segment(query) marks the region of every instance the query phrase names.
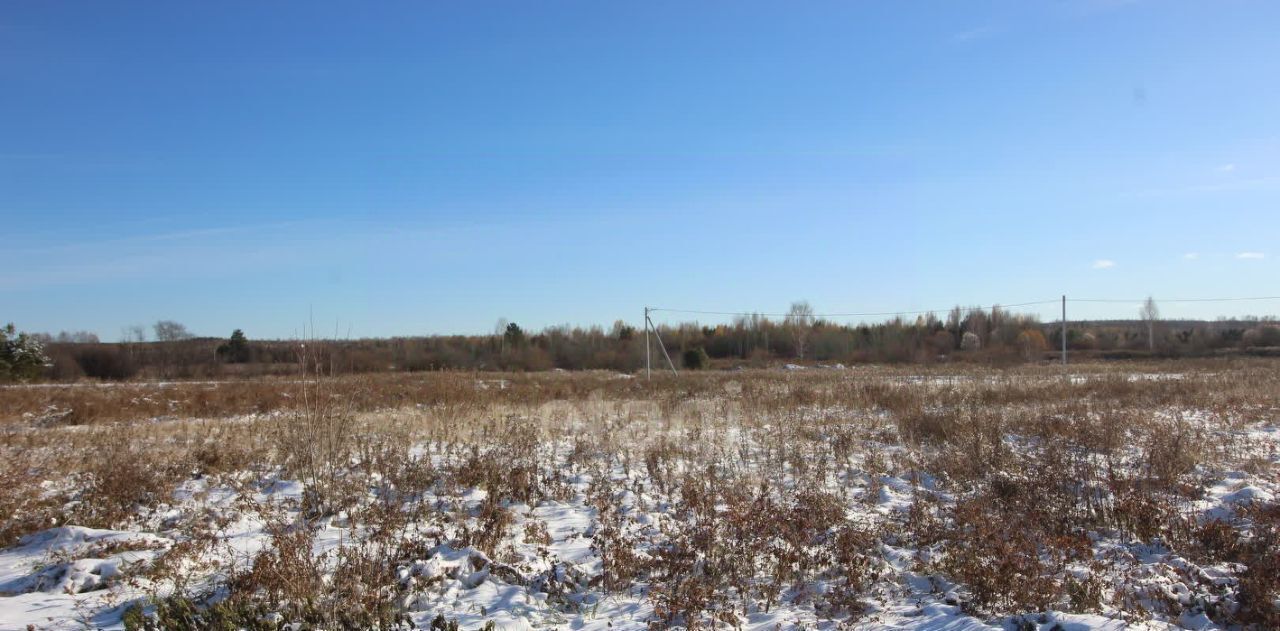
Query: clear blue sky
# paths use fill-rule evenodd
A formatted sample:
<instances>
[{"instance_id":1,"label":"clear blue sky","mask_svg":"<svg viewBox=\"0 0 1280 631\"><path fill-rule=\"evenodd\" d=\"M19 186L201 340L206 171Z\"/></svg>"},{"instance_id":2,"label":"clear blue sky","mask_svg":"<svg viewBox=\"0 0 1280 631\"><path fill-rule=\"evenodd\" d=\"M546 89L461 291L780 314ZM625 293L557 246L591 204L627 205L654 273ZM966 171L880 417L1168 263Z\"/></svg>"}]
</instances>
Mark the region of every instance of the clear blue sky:
<instances>
[{"instance_id":1,"label":"clear blue sky","mask_svg":"<svg viewBox=\"0 0 1280 631\"><path fill-rule=\"evenodd\" d=\"M0 2L0 318L37 332L84 328L116 340L123 325L174 318L200 334L224 336L237 326L253 337L292 337L307 321L354 336L489 331L500 316L530 326L637 321L644 304L718 310L785 310L790 300L807 299L821 312L905 310L1074 297L1280 295L1280 3L1268 1L822 2L202 3ZM1166 316L1277 312L1280 303L1164 306ZM1078 309L1079 316L1134 316L1135 306Z\"/></svg>"}]
</instances>

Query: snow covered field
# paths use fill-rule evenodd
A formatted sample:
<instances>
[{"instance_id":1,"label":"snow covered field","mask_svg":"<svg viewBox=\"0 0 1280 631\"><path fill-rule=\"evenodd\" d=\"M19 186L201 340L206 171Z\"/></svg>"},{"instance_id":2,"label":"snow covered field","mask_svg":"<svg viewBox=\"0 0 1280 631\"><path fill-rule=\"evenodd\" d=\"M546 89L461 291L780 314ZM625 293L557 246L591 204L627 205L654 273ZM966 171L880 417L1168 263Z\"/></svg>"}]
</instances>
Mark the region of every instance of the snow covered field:
<instances>
[{"instance_id":1,"label":"snow covered field","mask_svg":"<svg viewBox=\"0 0 1280 631\"><path fill-rule=\"evenodd\" d=\"M1062 378L1040 368L884 379L856 369L688 374L645 381L589 375L519 375L493 383L427 378L392 405L359 405L376 383L330 379L284 382L280 407L219 418L165 417L72 425L31 417L4 426L0 487L0 629L163 628L350 628L641 629L669 627L935 629L1275 628L1280 622L1280 401L1280 375L1273 363L1221 363L1208 368L1093 369L1083 378ZM167 402L188 394L155 387ZM60 410L73 402L41 401Z\"/></svg>"}]
</instances>

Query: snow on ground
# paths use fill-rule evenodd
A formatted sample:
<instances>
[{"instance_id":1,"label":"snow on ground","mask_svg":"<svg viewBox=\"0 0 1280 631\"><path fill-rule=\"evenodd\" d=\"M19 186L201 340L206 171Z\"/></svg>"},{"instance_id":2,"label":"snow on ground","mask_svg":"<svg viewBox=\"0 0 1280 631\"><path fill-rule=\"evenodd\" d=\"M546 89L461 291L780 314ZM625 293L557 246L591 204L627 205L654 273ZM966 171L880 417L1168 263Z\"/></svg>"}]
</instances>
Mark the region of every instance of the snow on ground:
<instances>
[{"instance_id":1,"label":"snow on ground","mask_svg":"<svg viewBox=\"0 0 1280 631\"><path fill-rule=\"evenodd\" d=\"M504 553L493 558L474 547L440 543L400 572L415 588L409 606L415 624L426 628L438 614L458 621L463 628L529 629L554 628L593 630L648 629L656 613L642 586L622 592L604 592L594 580L602 574L602 564L594 539L601 518L590 500L593 478L588 473L567 477L567 492L560 498L505 505L515 517L503 542ZM178 485L168 510L151 521L152 532L99 530L64 524L26 536L17 546L0 551L0 629L120 628L125 607L148 592L147 580L127 581L128 570L156 560L185 536L178 525L198 514L213 514L226 518L217 530L222 547L210 554L227 562L223 569L192 578L212 584L231 567L245 567L270 541L267 516L242 509L246 499L297 520L307 488L300 481L266 476L248 492L199 477ZM886 545L878 552L884 576L854 628L873 630L912 629L951 631L1011 628L1012 619L980 619L967 614L953 601L956 586L916 572L917 562L927 551ZM953 501L921 470L847 477L849 520L872 523L900 518L910 510L922 489L944 502ZM1201 574L1207 581L1230 580L1224 568L1194 567L1187 560L1157 548L1099 536L1096 555L1128 555L1137 579L1157 584L1171 599L1189 601L1196 588L1178 580L1178 571ZM1203 497L1192 503L1198 520L1236 518L1242 506L1275 502L1280 486L1271 474L1232 470L1216 472ZM1050 611L1031 614L1017 623L1039 630L1218 628L1202 613L1165 621L1135 621L1103 614L1068 614ZM742 629L841 628L841 621L823 616L804 593L792 592L772 609L751 611L740 620ZM636 531L655 537L674 509L659 495L624 490L613 498ZM314 555L332 554L361 535L340 515L325 518L312 545ZM1244 428L1241 439L1272 465L1279 463L1280 426L1261 424ZM440 505L452 504L475 517L488 497L480 488L459 488L452 492L442 488L434 499ZM618 480L639 480L647 490L654 488L643 469L616 468L608 473ZM722 445L760 450L743 434L730 431L719 436ZM419 444L410 453L438 462L439 445ZM546 543L532 542L520 533L537 523L545 527ZM572 586L565 594L545 589L548 584ZM569 454L572 444L555 447L558 453Z\"/></svg>"},{"instance_id":2,"label":"snow on ground","mask_svg":"<svg viewBox=\"0 0 1280 631\"><path fill-rule=\"evenodd\" d=\"M15 547L0 552L0 614L0 629L24 629L30 624L43 628L84 628L86 621L91 626L118 624L119 611L111 606L110 592L102 591L129 566L156 558L173 541L153 534L94 529L64 525L27 536Z\"/></svg>"}]
</instances>

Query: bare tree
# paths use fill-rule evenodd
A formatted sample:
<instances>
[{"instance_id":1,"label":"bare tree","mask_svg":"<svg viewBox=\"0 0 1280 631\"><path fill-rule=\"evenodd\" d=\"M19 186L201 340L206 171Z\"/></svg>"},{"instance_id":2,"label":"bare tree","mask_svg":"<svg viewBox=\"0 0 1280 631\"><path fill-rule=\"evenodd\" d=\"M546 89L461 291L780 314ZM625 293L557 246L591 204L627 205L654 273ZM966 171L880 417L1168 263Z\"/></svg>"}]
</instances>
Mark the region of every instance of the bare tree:
<instances>
[{"instance_id":1,"label":"bare tree","mask_svg":"<svg viewBox=\"0 0 1280 631\"><path fill-rule=\"evenodd\" d=\"M194 337L187 329L184 325L175 321L167 320L156 321L153 327L156 339L163 342L184 340Z\"/></svg>"},{"instance_id":2,"label":"bare tree","mask_svg":"<svg viewBox=\"0 0 1280 631\"><path fill-rule=\"evenodd\" d=\"M135 342L140 343L146 341L146 331L144 326L140 325L130 325L122 328L121 341L127 343Z\"/></svg>"},{"instance_id":3,"label":"bare tree","mask_svg":"<svg viewBox=\"0 0 1280 631\"><path fill-rule=\"evenodd\" d=\"M1140 310L1140 317L1147 323L1149 350L1155 351L1155 341L1154 332L1155 324L1160 318L1159 310L1156 303L1153 298L1149 296L1143 304Z\"/></svg>"},{"instance_id":4,"label":"bare tree","mask_svg":"<svg viewBox=\"0 0 1280 631\"><path fill-rule=\"evenodd\" d=\"M497 321L494 327L494 335L497 337L500 344L500 355L505 354L506 338L505 334L509 323L508 319L504 317L500 317Z\"/></svg>"},{"instance_id":5,"label":"bare tree","mask_svg":"<svg viewBox=\"0 0 1280 631\"><path fill-rule=\"evenodd\" d=\"M59 343L96 344L100 341L97 335L88 331L62 331L57 335L56 340Z\"/></svg>"},{"instance_id":6,"label":"bare tree","mask_svg":"<svg viewBox=\"0 0 1280 631\"><path fill-rule=\"evenodd\" d=\"M805 354L809 335L814 324L814 311L811 305L805 300L792 303L787 314L787 318L795 343L797 359L803 359Z\"/></svg>"},{"instance_id":7,"label":"bare tree","mask_svg":"<svg viewBox=\"0 0 1280 631\"><path fill-rule=\"evenodd\" d=\"M946 328L953 333L953 335L960 335L961 331L961 325L964 319L963 311L959 305L957 305L949 312L947 317Z\"/></svg>"}]
</instances>

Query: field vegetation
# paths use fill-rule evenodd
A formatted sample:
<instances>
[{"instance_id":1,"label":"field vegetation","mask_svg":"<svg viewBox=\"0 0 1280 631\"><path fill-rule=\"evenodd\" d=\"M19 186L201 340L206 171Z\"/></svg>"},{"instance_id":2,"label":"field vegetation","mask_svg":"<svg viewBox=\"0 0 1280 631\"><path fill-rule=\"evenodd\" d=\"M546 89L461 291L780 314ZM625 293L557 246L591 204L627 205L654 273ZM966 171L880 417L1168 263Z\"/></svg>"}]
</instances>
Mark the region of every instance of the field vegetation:
<instances>
[{"instance_id":1,"label":"field vegetation","mask_svg":"<svg viewBox=\"0 0 1280 631\"><path fill-rule=\"evenodd\" d=\"M1280 626L1280 507L1277 503L1280 371L1271 359L1245 359L997 368L965 365L655 373L653 380L617 372L334 375L315 344L290 376L221 382L34 384L0 389L0 628L124 627L134 629L301 628L521 628L804 627L1087 628L1125 625L1272 628Z\"/></svg>"}]
</instances>

